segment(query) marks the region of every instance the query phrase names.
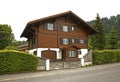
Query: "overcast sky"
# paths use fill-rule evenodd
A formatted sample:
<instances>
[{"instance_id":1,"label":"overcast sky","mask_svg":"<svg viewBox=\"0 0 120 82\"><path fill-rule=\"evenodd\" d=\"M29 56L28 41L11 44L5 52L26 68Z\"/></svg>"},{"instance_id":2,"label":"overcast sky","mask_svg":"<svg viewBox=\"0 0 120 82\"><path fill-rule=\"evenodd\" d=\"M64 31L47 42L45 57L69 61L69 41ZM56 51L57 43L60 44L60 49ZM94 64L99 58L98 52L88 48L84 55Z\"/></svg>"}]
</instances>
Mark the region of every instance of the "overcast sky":
<instances>
[{"instance_id":1,"label":"overcast sky","mask_svg":"<svg viewBox=\"0 0 120 82\"><path fill-rule=\"evenodd\" d=\"M41 18L52 15L64 12L71 10L72 11L84 20L87 21L89 21L95 19L96 15L96 13L99 13L100 17L108 17L113 15L116 16L118 14L120 14L120 0L0 0L0 24L6 24L11 25L12 29L16 39L19 40L24 40L20 38L20 36L26 25L29 21Z\"/></svg>"}]
</instances>

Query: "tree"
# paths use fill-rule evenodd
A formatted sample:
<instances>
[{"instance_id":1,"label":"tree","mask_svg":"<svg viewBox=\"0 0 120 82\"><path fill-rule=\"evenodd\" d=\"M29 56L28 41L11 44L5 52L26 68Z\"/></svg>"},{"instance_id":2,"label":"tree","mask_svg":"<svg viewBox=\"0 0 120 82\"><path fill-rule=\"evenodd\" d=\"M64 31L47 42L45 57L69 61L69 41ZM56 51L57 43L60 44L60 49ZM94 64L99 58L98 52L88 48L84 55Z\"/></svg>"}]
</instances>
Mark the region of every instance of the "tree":
<instances>
[{"instance_id":1,"label":"tree","mask_svg":"<svg viewBox=\"0 0 120 82\"><path fill-rule=\"evenodd\" d=\"M4 49L11 50L19 50L19 41L15 40L13 40L10 45L6 46L6 48Z\"/></svg>"},{"instance_id":2,"label":"tree","mask_svg":"<svg viewBox=\"0 0 120 82\"><path fill-rule=\"evenodd\" d=\"M0 50L4 49L7 45L8 47L14 39L14 36L12 32L11 26L10 26L6 24L2 24L4 25L0 24Z\"/></svg>"},{"instance_id":3,"label":"tree","mask_svg":"<svg viewBox=\"0 0 120 82\"><path fill-rule=\"evenodd\" d=\"M95 29L99 31L97 34L90 36L90 42L89 43L92 47L92 49L99 49L97 50L101 49L100 50L104 49L105 43L105 39L103 26L101 20L99 16L99 14L97 14L96 20L95 20L93 25L95 28Z\"/></svg>"},{"instance_id":4,"label":"tree","mask_svg":"<svg viewBox=\"0 0 120 82\"><path fill-rule=\"evenodd\" d=\"M111 30L109 36L109 48L112 49L117 49L119 38L118 33L114 26L111 28Z\"/></svg>"},{"instance_id":5,"label":"tree","mask_svg":"<svg viewBox=\"0 0 120 82\"><path fill-rule=\"evenodd\" d=\"M109 18L105 17L101 19L101 21L104 27L104 31L105 35L109 35L109 33L112 27L110 26L113 26L114 24L114 26L118 32L119 38L120 40L120 14L116 15L118 16L110 16ZM94 22L93 23L94 20L87 22L90 23L92 26Z\"/></svg>"}]
</instances>

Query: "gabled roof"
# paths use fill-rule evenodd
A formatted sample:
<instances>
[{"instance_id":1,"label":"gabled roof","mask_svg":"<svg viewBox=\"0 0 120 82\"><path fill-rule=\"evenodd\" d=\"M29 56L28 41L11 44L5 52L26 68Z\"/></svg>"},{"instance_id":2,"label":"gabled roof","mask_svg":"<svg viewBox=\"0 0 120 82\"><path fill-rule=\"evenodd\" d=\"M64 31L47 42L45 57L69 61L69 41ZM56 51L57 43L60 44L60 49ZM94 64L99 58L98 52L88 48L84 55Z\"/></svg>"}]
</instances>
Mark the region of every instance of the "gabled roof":
<instances>
[{"instance_id":1,"label":"gabled roof","mask_svg":"<svg viewBox=\"0 0 120 82\"><path fill-rule=\"evenodd\" d=\"M50 19L64 16L68 15L72 16L72 18L78 21L81 25L85 27L85 29L90 30L90 34L94 34L98 32L98 31L91 26L83 20L78 16L71 11L66 11L68 12L62 12L64 13L57 14L50 16L39 19L28 22L22 34L21 33L21 37L25 37L25 35L27 31L27 30L30 26L30 25L44 21Z\"/></svg>"}]
</instances>

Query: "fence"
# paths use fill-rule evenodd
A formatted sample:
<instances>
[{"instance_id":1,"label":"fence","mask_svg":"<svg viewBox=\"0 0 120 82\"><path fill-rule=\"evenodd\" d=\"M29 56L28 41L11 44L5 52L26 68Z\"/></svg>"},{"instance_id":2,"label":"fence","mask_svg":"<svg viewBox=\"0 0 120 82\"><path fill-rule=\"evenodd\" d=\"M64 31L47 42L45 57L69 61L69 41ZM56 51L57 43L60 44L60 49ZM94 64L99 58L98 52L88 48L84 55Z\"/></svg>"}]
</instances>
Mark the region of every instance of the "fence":
<instances>
[{"instance_id":1,"label":"fence","mask_svg":"<svg viewBox=\"0 0 120 82\"><path fill-rule=\"evenodd\" d=\"M46 70L55 69L59 69L72 68L76 68L86 65L92 64L92 50L91 50L86 54L84 54L86 55L82 57L84 58L81 58L73 62L61 60L52 60L52 61L49 59L43 58L39 58L39 65L38 63L39 67L38 65L38 70Z\"/></svg>"},{"instance_id":2,"label":"fence","mask_svg":"<svg viewBox=\"0 0 120 82\"><path fill-rule=\"evenodd\" d=\"M76 68L81 67L81 60L79 59L73 62L61 60L56 60L52 61L54 60L50 61L51 60L43 58L39 58L38 69L39 70L46 70L59 69L72 68Z\"/></svg>"},{"instance_id":3,"label":"fence","mask_svg":"<svg viewBox=\"0 0 120 82\"><path fill-rule=\"evenodd\" d=\"M60 60L56 60L54 61L50 61L50 69L61 69L70 68L74 68L81 67L81 61L79 60L71 62L69 61Z\"/></svg>"}]
</instances>

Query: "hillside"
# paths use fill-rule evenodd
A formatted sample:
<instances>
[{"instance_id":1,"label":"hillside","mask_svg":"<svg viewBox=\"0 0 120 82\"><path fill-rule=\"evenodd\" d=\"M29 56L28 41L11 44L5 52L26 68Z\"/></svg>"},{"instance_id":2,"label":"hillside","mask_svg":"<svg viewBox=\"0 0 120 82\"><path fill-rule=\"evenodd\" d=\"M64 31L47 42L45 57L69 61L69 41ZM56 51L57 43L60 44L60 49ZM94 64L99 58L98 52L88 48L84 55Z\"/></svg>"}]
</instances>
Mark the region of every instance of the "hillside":
<instances>
[{"instance_id":1,"label":"hillside","mask_svg":"<svg viewBox=\"0 0 120 82\"><path fill-rule=\"evenodd\" d=\"M113 26L117 29L119 36L120 39L120 14L116 15L118 16L112 16L109 18L105 17L100 19L102 20L101 21L104 27L104 31L106 35L107 34L109 33L112 26ZM94 20L87 22L92 25L93 25L94 21Z\"/></svg>"}]
</instances>

